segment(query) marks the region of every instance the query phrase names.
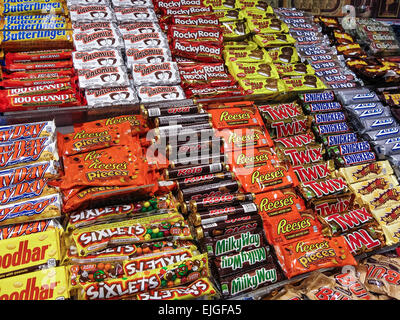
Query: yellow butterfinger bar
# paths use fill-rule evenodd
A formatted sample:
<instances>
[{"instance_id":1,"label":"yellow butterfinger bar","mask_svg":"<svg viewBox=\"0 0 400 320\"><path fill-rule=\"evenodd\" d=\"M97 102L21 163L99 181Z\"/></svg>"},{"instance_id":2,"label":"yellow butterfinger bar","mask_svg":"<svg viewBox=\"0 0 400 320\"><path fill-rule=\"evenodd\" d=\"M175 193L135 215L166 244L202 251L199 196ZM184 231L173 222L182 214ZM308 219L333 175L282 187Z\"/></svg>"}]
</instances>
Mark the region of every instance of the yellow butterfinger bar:
<instances>
[{"instance_id":1,"label":"yellow butterfinger bar","mask_svg":"<svg viewBox=\"0 0 400 320\"><path fill-rule=\"evenodd\" d=\"M59 0L55 0L50 2L42 1L44 0L17 2L11 2L0 0L0 15L4 16L7 15L44 14L55 14L68 15L68 9L64 1Z\"/></svg>"}]
</instances>

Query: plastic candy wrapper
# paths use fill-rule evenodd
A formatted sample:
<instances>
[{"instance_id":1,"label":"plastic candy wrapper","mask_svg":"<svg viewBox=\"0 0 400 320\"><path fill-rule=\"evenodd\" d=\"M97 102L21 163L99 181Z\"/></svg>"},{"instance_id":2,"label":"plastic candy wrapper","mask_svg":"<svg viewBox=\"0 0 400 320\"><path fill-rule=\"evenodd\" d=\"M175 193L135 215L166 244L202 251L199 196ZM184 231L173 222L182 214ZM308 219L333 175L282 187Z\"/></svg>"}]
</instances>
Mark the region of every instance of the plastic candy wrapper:
<instances>
[{"instance_id":1,"label":"plastic candy wrapper","mask_svg":"<svg viewBox=\"0 0 400 320\"><path fill-rule=\"evenodd\" d=\"M223 54L224 58L226 62L232 61L245 62L261 62L269 64L273 63L270 57L265 49L255 48L257 49L251 50L246 50L228 49L224 49Z\"/></svg>"},{"instance_id":2,"label":"plastic candy wrapper","mask_svg":"<svg viewBox=\"0 0 400 320\"><path fill-rule=\"evenodd\" d=\"M274 63L295 63L299 61L299 56L295 47L289 46L280 46L282 47L273 48L267 51Z\"/></svg>"},{"instance_id":3,"label":"plastic candy wrapper","mask_svg":"<svg viewBox=\"0 0 400 320\"><path fill-rule=\"evenodd\" d=\"M290 76L290 78L284 78L283 80L287 88L287 90L292 91L303 91L307 90L326 89L326 85L315 75L306 75L304 76Z\"/></svg>"},{"instance_id":4,"label":"plastic candy wrapper","mask_svg":"<svg viewBox=\"0 0 400 320\"><path fill-rule=\"evenodd\" d=\"M390 189L399 185L399 183L397 179L394 175L382 175L382 176L368 180L351 184L349 184L349 188L356 194L365 195L367 195L371 193L376 190L386 190Z\"/></svg>"},{"instance_id":5,"label":"plastic candy wrapper","mask_svg":"<svg viewBox=\"0 0 400 320\"><path fill-rule=\"evenodd\" d=\"M275 245L275 249L278 260L285 274L289 279L297 275L324 268L332 268L348 265L357 265L356 261L351 253L345 240L342 236L329 238L320 237L312 237L293 242L283 245Z\"/></svg>"},{"instance_id":6,"label":"plastic candy wrapper","mask_svg":"<svg viewBox=\"0 0 400 320\"><path fill-rule=\"evenodd\" d=\"M142 293L133 298L135 300L169 300L204 299L211 299L216 296L218 296L218 293L214 287L211 281L207 278L201 278L185 286L179 286L171 288L164 289L152 290L148 292Z\"/></svg>"},{"instance_id":7,"label":"plastic candy wrapper","mask_svg":"<svg viewBox=\"0 0 400 320\"><path fill-rule=\"evenodd\" d=\"M242 128L250 126L263 126L264 123L258 111L255 106L248 105L248 107L238 108L231 108L211 109L207 111L212 116L211 120L215 129L231 129Z\"/></svg>"},{"instance_id":8,"label":"plastic candy wrapper","mask_svg":"<svg viewBox=\"0 0 400 320\"><path fill-rule=\"evenodd\" d=\"M234 180L224 180L212 184L195 186L178 190L178 198L181 202L185 201L196 200L211 196L216 196L221 195L228 192L236 192L240 189L241 185L238 181Z\"/></svg>"},{"instance_id":9,"label":"plastic candy wrapper","mask_svg":"<svg viewBox=\"0 0 400 320\"><path fill-rule=\"evenodd\" d=\"M386 242L383 230L376 222L374 223L372 222L353 231L351 231L343 235L350 251L354 256L373 251L381 248L386 246Z\"/></svg>"},{"instance_id":10,"label":"plastic candy wrapper","mask_svg":"<svg viewBox=\"0 0 400 320\"><path fill-rule=\"evenodd\" d=\"M84 284L78 292L79 299L91 300L106 299L119 299L155 290L168 288L179 285L187 284L204 277L208 277L210 273L208 266L208 259L207 254L202 254L181 261L165 267L145 272L140 272L124 279L112 279L104 281L104 286L117 286L130 288L127 291L121 290L121 293L113 292L107 292L97 283Z\"/></svg>"},{"instance_id":11,"label":"plastic candy wrapper","mask_svg":"<svg viewBox=\"0 0 400 320\"><path fill-rule=\"evenodd\" d=\"M77 71L79 83L80 88L85 89L98 89L106 87L121 87L130 85L127 75L125 66L109 66L104 67L100 67L95 69L80 69Z\"/></svg>"},{"instance_id":12,"label":"plastic candy wrapper","mask_svg":"<svg viewBox=\"0 0 400 320\"><path fill-rule=\"evenodd\" d=\"M3 289L0 297L3 300L63 300L70 299L68 280L68 270L63 266L53 268L49 268L15 276L6 278L0 280L0 285Z\"/></svg>"},{"instance_id":13,"label":"plastic candy wrapper","mask_svg":"<svg viewBox=\"0 0 400 320\"><path fill-rule=\"evenodd\" d=\"M78 5L69 8L70 16L72 22L89 22L110 21L115 21L115 17L113 11L111 7L107 5Z\"/></svg>"},{"instance_id":14,"label":"plastic candy wrapper","mask_svg":"<svg viewBox=\"0 0 400 320\"><path fill-rule=\"evenodd\" d=\"M355 198L354 194L350 192L345 193L334 198L327 198L327 197L320 199L312 200L311 204L310 202L311 207L318 216L325 217L330 215L343 213L361 207L356 203L354 202Z\"/></svg>"},{"instance_id":15,"label":"plastic candy wrapper","mask_svg":"<svg viewBox=\"0 0 400 320\"><path fill-rule=\"evenodd\" d=\"M141 243L152 240L161 240L174 238L184 240L192 240L190 230L182 215L177 214L162 214L133 220L129 220L100 225L77 230L72 233L72 238L77 248L79 255L83 256L106 248L115 244L132 244Z\"/></svg>"},{"instance_id":16,"label":"plastic candy wrapper","mask_svg":"<svg viewBox=\"0 0 400 320\"><path fill-rule=\"evenodd\" d=\"M200 27L190 26L170 25L168 29L168 37L171 39L175 39L195 41L203 41L216 42L223 43L223 34L222 29L217 26L207 27L209 26L204 26Z\"/></svg>"},{"instance_id":17,"label":"plastic candy wrapper","mask_svg":"<svg viewBox=\"0 0 400 320\"><path fill-rule=\"evenodd\" d=\"M92 31L90 30L82 32L78 32L74 34L74 44L77 51L82 52L86 54L93 50L104 50L115 49L119 50L123 48L124 43L120 36L118 35L117 31L111 28L112 29L96 29ZM80 55L78 52L74 55Z\"/></svg>"},{"instance_id":18,"label":"plastic candy wrapper","mask_svg":"<svg viewBox=\"0 0 400 320\"><path fill-rule=\"evenodd\" d=\"M227 154L230 165L237 178L240 182L244 191L256 193L265 192L274 189L279 189L288 187L297 186L298 181L292 169L278 159L272 152L270 148L262 147L255 149L247 149L246 152L237 150ZM252 150L252 152L247 151Z\"/></svg>"},{"instance_id":19,"label":"plastic candy wrapper","mask_svg":"<svg viewBox=\"0 0 400 320\"><path fill-rule=\"evenodd\" d=\"M131 87L109 87L111 88L97 89L91 89L85 90L85 96L88 106L93 108L102 107L125 106L131 106L139 103L139 99L135 90Z\"/></svg>"},{"instance_id":20,"label":"plastic candy wrapper","mask_svg":"<svg viewBox=\"0 0 400 320\"><path fill-rule=\"evenodd\" d=\"M380 254L376 254L368 258L359 265L356 270L360 273L360 279L368 290L374 293L387 295L392 298L399 299L397 289L398 285L397 282L399 261L398 257L388 257Z\"/></svg>"},{"instance_id":21,"label":"plastic candy wrapper","mask_svg":"<svg viewBox=\"0 0 400 320\"><path fill-rule=\"evenodd\" d=\"M0 168L3 169L23 165L32 164L36 162L41 162L54 160L55 161L59 160L56 143L50 135L37 138L31 138L22 140L18 140L0 144L1 153L5 155L0 162Z\"/></svg>"},{"instance_id":22,"label":"plastic candy wrapper","mask_svg":"<svg viewBox=\"0 0 400 320\"><path fill-rule=\"evenodd\" d=\"M87 69L96 68L104 66L113 66L124 65L124 61L120 51L116 49L110 49L108 50L104 50L82 51L75 51L73 54L73 62L75 69Z\"/></svg>"},{"instance_id":23,"label":"plastic candy wrapper","mask_svg":"<svg viewBox=\"0 0 400 320\"><path fill-rule=\"evenodd\" d=\"M48 229L47 231L5 239L1 240L2 246L2 267L0 270L0 278L7 278L19 275L23 273L29 273L41 269L57 267L60 263L62 256L60 244L60 229ZM6 264L4 259L13 259L13 263ZM33 253L28 256L27 252Z\"/></svg>"},{"instance_id":24,"label":"plastic candy wrapper","mask_svg":"<svg viewBox=\"0 0 400 320\"><path fill-rule=\"evenodd\" d=\"M339 174L345 178L348 183L354 183L372 179L384 175L389 175L393 174L393 170L388 160L378 161L371 163L363 165L359 165L346 168L339 168Z\"/></svg>"},{"instance_id":25,"label":"plastic candy wrapper","mask_svg":"<svg viewBox=\"0 0 400 320\"><path fill-rule=\"evenodd\" d=\"M87 209L70 213L68 215L68 222L66 228L68 232L81 228L103 223L127 219L138 218L142 216L145 216L156 213L172 212L177 210L177 204L175 199L170 195L165 196L154 197L147 200L126 204L117 205L100 208Z\"/></svg>"},{"instance_id":26,"label":"plastic candy wrapper","mask_svg":"<svg viewBox=\"0 0 400 320\"><path fill-rule=\"evenodd\" d=\"M60 1L55 0L55 1L50 2L34 1L26 3L22 5L17 2L15 3L4 0L0 2L2 6L2 10L0 12L0 16L13 15L24 15L45 14L68 15L68 9L65 2L60 0Z\"/></svg>"},{"instance_id":27,"label":"plastic candy wrapper","mask_svg":"<svg viewBox=\"0 0 400 320\"><path fill-rule=\"evenodd\" d=\"M238 80L242 78L264 78L279 79L279 75L277 70L274 64L269 64L262 62L255 63L253 62L248 62L228 61L228 68L233 76Z\"/></svg>"},{"instance_id":28,"label":"plastic candy wrapper","mask_svg":"<svg viewBox=\"0 0 400 320\"><path fill-rule=\"evenodd\" d=\"M258 77L253 78L246 79L246 78L239 79L238 82L244 93L244 94L249 95L255 94L256 95L268 95L268 97L272 99L273 97L277 96L281 93L286 92L286 86L283 80L270 78Z\"/></svg>"},{"instance_id":29,"label":"plastic candy wrapper","mask_svg":"<svg viewBox=\"0 0 400 320\"><path fill-rule=\"evenodd\" d=\"M377 189L366 195L361 195L357 194L357 201L361 204L359 205L364 205L368 207L372 212L377 209L380 209L391 206L396 205L396 201L400 198L400 186L396 186L391 188L387 188L386 190L381 190Z\"/></svg>"},{"instance_id":30,"label":"plastic candy wrapper","mask_svg":"<svg viewBox=\"0 0 400 320\"><path fill-rule=\"evenodd\" d=\"M300 183L299 191L306 201L320 198L333 196L335 197L348 191L348 185L346 181L340 177L328 177L328 178L312 181L308 181Z\"/></svg>"},{"instance_id":31,"label":"plastic candy wrapper","mask_svg":"<svg viewBox=\"0 0 400 320\"><path fill-rule=\"evenodd\" d=\"M291 117L289 112L285 113L287 114L281 113L282 120L274 121L267 120L265 121L267 129L269 132L272 139L278 139L292 136L299 135L309 134L311 130L310 129L312 121L312 117L308 116L300 115ZM262 114L265 120L265 113Z\"/></svg>"},{"instance_id":32,"label":"plastic candy wrapper","mask_svg":"<svg viewBox=\"0 0 400 320\"><path fill-rule=\"evenodd\" d=\"M141 86L137 88L137 92L141 102L144 103L161 102L173 100L181 100L186 99L186 95L181 86L175 86Z\"/></svg>"},{"instance_id":33,"label":"plastic candy wrapper","mask_svg":"<svg viewBox=\"0 0 400 320\"><path fill-rule=\"evenodd\" d=\"M147 7L141 7L134 6L130 7L114 7L114 14L116 18L118 24L122 24L128 22L128 23L134 21L158 21L156 14L153 8Z\"/></svg>"},{"instance_id":34,"label":"plastic candy wrapper","mask_svg":"<svg viewBox=\"0 0 400 320\"><path fill-rule=\"evenodd\" d=\"M130 48L126 50L127 64L130 69L132 68L132 65L141 63L145 64L164 63L162 62L172 61L170 50L166 48L161 47L159 48Z\"/></svg>"},{"instance_id":35,"label":"plastic candy wrapper","mask_svg":"<svg viewBox=\"0 0 400 320\"><path fill-rule=\"evenodd\" d=\"M171 46L171 51L173 55L184 57L198 61L205 62L223 62L222 53L222 44L217 42L209 42L205 43L199 42L195 42L186 40L174 39Z\"/></svg>"},{"instance_id":36,"label":"plastic candy wrapper","mask_svg":"<svg viewBox=\"0 0 400 320\"><path fill-rule=\"evenodd\" d=\"M135 86L154 85L178 85L181 81L177 64L174 62L162 62L164 63L144 64L136 64L132 65L132 70L133 83Z\"/></svg>"},{"instance_id":37,"label":"plastic candy wrapper","mask_svg":"<svg viewBox=\"0 0 400 320\"><path fill-rule=\"evenodd\" d=\"M273 142L268 133L263 127L255 126L250 126L252 127L241 128L231 130L227 129L216 132L216 136L222 137L224 144L224 151L240 150L251 147L273 147Z\"/></svg>"},{"instance_id":38,"label":"plastic candy wrapper","mask_svg":"<svg viewBox=\"0 0 400 320\"><path fill-rule=\"evenodd\" d=\"M306 146L315 143L315 137L313 133L312 132L308 132L303 134L291 135L286 137L276 138L274 140L275 148L276 150L281 149L293 148Z\"/></svg>"},{"instance_id":39,"label":"plastic candy wrapper","mask_svg":"<svg viewBox=\"0 0 400 320\"><path fill-rule=\"evenodd\" d=\"M285 278L277 265L270 255L267 262L263 265L254 268L250 268L239 273L234 275L224 277L220 279L222 295L225 299L233 297L243 293L250 292L257 289L267 285L273 284L277 282L281 281Z\"/></svg>"},{"instance_id":40,"label":"plastic candy wrapper","mask_svg":"<svg viewBox=\"0 0 400 320\"><path fill-rule=\"evenodd\" d=\"M312 181L323 179L334 176L335 169L333 161L323 161L314 163L302 164L291 167L295 173L297 178L298 178L299 182L303 182Z\"/></svg>"},{"instance_id":41,"label":"plastic candy wrapper","mask_svg":"<svg viewBox=\"0 0 400 320\"><path fill-rule=\"evenodd\" d=\"M282 150L277 150L277 154L280 159L284 159L288 161L292 166L304 165L318 162L323 161L325 154L325 149L322 144L311 144L304 147L289 148Z\"/></svg>"}]
</instances>

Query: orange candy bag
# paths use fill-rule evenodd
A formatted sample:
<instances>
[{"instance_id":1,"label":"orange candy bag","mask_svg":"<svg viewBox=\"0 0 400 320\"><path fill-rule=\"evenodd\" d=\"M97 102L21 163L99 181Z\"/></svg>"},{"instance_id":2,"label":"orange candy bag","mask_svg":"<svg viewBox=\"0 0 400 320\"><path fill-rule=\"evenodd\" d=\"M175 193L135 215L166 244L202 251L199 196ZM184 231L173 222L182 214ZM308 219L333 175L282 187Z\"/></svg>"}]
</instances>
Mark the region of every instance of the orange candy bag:
<instances>
[{"instance_id":1,"label":"orange candy bag","mask_svg":"<svg viewBox=\"0 0 400 320\"><path fill-rule=\"evenodd\" d=\"M276 245L274 246L277 257L280 264L287 277L291 278L297 275L324 268L341 267L347 265L357 265L356 260L350 252L345 240L342 236L337 237L327 238L320 236L308 238L282 245Z\"/></svg>"}]
</instances>

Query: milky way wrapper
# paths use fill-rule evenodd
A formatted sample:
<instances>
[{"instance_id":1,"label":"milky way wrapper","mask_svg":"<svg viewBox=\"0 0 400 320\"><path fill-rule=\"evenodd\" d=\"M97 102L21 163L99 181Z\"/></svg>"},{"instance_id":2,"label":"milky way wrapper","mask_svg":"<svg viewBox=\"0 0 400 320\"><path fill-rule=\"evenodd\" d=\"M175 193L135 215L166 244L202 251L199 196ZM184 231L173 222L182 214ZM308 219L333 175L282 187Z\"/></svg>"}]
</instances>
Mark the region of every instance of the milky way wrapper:
<instances>
[{"instance_id":1,"label":"milky way wrapper","mask_svg":"<svg viewBox=\"0 0 400 320\"><path fill-rule=\"evenodd\" d=\"M62 258L60 243L60 229L50 229L44 232L35 233L18 237L1 240L2 248L0 257L2 262L0 269L0 279L10 277L24 273L35 271L39 269L50 268L58 266ZM12 260L12 263L6 263L8 259Z\"/></svg>"},{"instance_id":2,"label":"milky way wrapper","mask_svg":"<svg viewBox=\"0 0 400 320\"><path fill-rule=\"evenodd\" d=\"M389 257L378 254L370 257L361 264L357 269L361 273L360 279L368 290L377 294L382 294L390 296L391 298L398 299L400 298L398 290L399 283L397 282L400 275L399 270L400 266L399 257Z\"/></svg>"},{"instance_id":3,"label":"milky way wrapper","mask_svg":"<svg viewBox=\"0 0 400 320\"><path fill-rule=\"evenodd\" d=\"M350 252L347 244L342 236L327 238L320 236L308 238L282 245L275 246L276 254L280 265L288 278L291 278L297 275L323 268L341 267L347 265L356 265L357 263L353 256Z\"/></svg>"},{"instance_id":4,"label":"milky way wrapper","mask_svg":"<svg viewBox=\"0 0 400 320\"><path fill-rule=\"evenodd\" d=\"M45 269L5 278L0 281L0 285L2 289L0 296L0 300L63 300L70 299L68 280L68 272L65 266L60 266L58 267Z\"/></svg>"}]
</instances>

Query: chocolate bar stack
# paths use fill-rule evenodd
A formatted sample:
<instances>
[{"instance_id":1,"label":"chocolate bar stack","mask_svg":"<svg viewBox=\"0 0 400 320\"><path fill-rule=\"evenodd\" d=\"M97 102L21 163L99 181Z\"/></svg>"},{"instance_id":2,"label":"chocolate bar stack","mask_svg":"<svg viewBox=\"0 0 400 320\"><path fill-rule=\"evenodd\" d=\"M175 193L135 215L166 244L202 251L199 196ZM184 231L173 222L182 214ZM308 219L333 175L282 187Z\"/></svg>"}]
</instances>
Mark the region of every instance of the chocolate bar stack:
<instances>
[{"instance_id":1,"label":"chocolate bar stack","mask_svg":"<svg viewBox=\"0 0 400 320\"><path fill-rule=\"evenodd\" d=\"M137 104L139 101L136 91L129 81L126 65L123 57L124 43L117 26L117 18L114 9L106 2L100 4L92 5L86 3L79 0L70 0L71 18L73 22L74 34L74 43L76 51L73 54L74 67L76 70L81 88L85 89L85 96L87 101L87 105L91 108L122 106L131 106Z\"/></svg>"},{"instance_id":2,"label":"chocolate bar stack","mask_svg":"<svg viewBox=\"0 0 400 320\"><path fill-rule=\"evenodd\" d=\"M85 101L77 85L76 77L71 56L73 46L71 26L68 9L64 1L60 1L46 5L42 4L35 5L29 4L25 6L20 3L24 1L14 1L4 5L2 16L2 53L4 58L0 83L2 100L0 111L5 112L32 110L46 108L71 107L85 105Z\"/></svg>"}]
</instances>

